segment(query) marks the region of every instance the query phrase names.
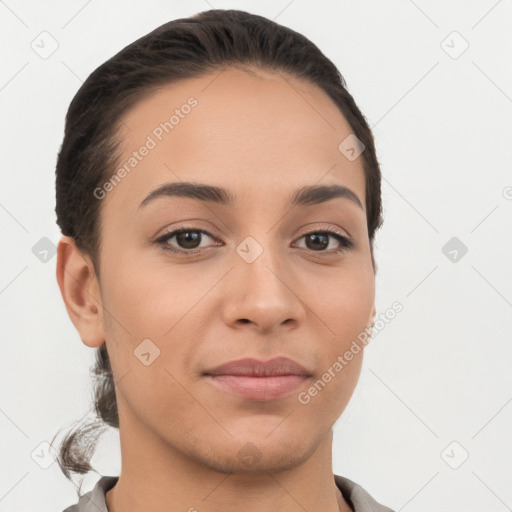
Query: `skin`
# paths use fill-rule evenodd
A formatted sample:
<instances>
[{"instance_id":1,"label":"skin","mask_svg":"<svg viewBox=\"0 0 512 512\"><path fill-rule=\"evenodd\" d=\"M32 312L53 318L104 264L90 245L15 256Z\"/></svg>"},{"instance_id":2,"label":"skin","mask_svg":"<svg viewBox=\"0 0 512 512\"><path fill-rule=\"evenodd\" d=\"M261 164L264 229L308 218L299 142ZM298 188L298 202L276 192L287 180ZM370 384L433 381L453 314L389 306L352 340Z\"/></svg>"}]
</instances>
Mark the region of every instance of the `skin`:
<instances>
[{"instance_id":1,"label":"skin","mask_svg":"<svg viewBox=\"0 0 512 512\"><path fill-rule=\"evenodd\" d=\"M375 318L375 275L370 253L365 206L365 188L362 158L350 161L339 152L338 144L353 131L332 101L320 88L292 78L260 71L252 74L233 69L160 88L134 106L123 118L121 163L142 145L157 125L193 96L199 103L101 202L102 238L99 282L87 254L80 252L70 237L62 237L58 247L57 278L68 313L85 345L96 348L106 342L115 377L120 425L122 469L118 483L105 495L109 512L159 511L235 511L243 501L244 509L252 512L283 511L333 512L351 510L334 483L332 465L332 428L352 396L360 373L363 350L305 406L296 399L299 392L309 389ZM267 402L249 401L214 386L200 374L207 369L244 356L267 360L279 355L293 358L315 375L289 396ZM178 197L160 198L139 209L140 202L159 184L189 180L227 188L239 198L235 208ZM354 191L364 208L339 197L321 204L290 209L286 199L301 186L340 184ZM187 227L209 231L201 240L202 254L179 256L164 251L153 241L186 221ZM305 234L319 232L327 225L353 240L355 247L336 253L339 243L331 237L327 249L307 248ZM263 254L249 264L234 249L249 235L263 248ZM147 337L159 348L161 354L147 367L133 353ZM188 250L176 237L161 244ZM248 462L240 456L246 448L259 456Z\"/></svg>"}]
</instances>

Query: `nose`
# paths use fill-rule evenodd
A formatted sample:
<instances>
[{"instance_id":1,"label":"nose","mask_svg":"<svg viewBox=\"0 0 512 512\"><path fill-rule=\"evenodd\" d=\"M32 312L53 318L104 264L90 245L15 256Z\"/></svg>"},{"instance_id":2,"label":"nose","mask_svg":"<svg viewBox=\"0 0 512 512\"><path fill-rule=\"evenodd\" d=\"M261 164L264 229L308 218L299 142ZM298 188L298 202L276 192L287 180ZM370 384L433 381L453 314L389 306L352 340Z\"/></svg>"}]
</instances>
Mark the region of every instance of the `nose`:
<instances>
[{"instance_id":1,"label":"nose","mask_svg":"<svg viewBox=\"0 0 512 512\"><path fill-rule=\"evenodd\" d=\"M297 280L294 281L291 269L286 267L285 262L279 260L277 249L271 250L266 247L257 259L251 262L236 254L234 258L234 267L225 285L225 291L222 311L225 323L231 327L239 328L248 324L257 333L265 334L282 329L296 329L302 322L305 315L305 306Z\"/></svg>"}]
</instances>

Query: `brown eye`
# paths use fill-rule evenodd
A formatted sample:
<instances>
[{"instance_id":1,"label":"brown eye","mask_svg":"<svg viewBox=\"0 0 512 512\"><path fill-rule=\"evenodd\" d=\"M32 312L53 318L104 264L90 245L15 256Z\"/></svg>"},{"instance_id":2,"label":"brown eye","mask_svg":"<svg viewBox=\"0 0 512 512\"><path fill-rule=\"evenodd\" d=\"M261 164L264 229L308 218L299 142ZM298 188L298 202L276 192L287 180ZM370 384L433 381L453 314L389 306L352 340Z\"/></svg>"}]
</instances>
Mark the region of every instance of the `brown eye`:
<instances>
[{"instance_id":1,"label":"brown eye","mask_svg":"<svg viewBox=\"0 0 512 512\"><path fill-rule=\"evenodd\" d=\"M328 253L344 251L353 247L353 242L346 237L336 232L331 231L317 231L308 233L302 236L305 240L305 248L309 249L316 252L324 252ZM328 251L324 250L329 247L331 238L336 240L338 244L338 248L335 247Z\"/></svg>"},{"instance_id":2,"label":"brown eye","mask_svg":"<svg viewBox=\"0 0 512 512\"><path fill-rule=\"evenodd\" d=\"M193 253L198 252L205 248L205 246L201 247L200 245L203 241L205 237L213 238L209 233L201 229L189 228L183 229L171 231L155 241L165 250L177 253ZM172 239L175 239L174 245L170 243Z\"/></svg>"},{"instance_id":3,"label":"brown eye","mask_svg":"<svg viewBox=\"0 0 512 512\"><path fill-rule=\"evenodd\" d=\"M201 241L202 234L198 232L194 231L182 231L175 234L176 241L181 248L194 249L198 247Z\"/></svg>"},{"instance_id":4,"label":"brown eye","mask_svg":"<svg viewBox=\"0 0 512 512\"><path fill-rule=\"evenodd\" d=\"M322 233L313 233L305 236L306 246L311 249L315 250L324 249L328 247L329 243L329 235Z\"/></svg>"}]
</instances>

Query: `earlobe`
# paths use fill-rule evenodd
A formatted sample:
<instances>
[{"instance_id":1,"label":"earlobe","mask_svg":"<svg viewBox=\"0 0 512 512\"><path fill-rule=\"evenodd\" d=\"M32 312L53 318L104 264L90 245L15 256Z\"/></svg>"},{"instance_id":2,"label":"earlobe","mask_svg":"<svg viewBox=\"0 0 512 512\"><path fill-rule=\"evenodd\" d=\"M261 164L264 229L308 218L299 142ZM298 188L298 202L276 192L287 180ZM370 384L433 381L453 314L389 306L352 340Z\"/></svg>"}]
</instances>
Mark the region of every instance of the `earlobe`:
<instances>
[{"instance_id":1,"label":"earlobe","mask_svg":"<svg viewBox=\"0 0 512 512\"><path fill-rule=\"evenodd\" d=\"M368 326L373 326L376 316L376 308L374 303Z\"/></svg>"},{"instance_id":2,"label":"earlobe","mask_svg":"<svg viewBox=\"0 0 512 512\"><path fill-rule=\"evenodd\" d=\"M102 345L105 340L103 330L101 297L99 283L90 258L82 253L72 237L63 236L59 242L57 250L57 262L56 275L59 287L69 316L75 327L79 333L83 343L90 347L97 347Z\"/></svg>"}]
</instances>

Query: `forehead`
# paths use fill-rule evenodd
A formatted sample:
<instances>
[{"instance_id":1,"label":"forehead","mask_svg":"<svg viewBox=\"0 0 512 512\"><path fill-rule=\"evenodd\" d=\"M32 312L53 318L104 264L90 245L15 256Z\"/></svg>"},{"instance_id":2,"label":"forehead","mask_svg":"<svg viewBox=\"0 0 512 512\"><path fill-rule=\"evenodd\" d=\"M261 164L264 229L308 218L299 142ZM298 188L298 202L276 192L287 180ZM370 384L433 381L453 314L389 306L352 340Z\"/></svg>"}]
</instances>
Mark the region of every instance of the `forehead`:
<instances>
[{"instance_id":1,"label":"forehead","mask_svg":"<svg viewBox=\"0 0 512 512\"><path fill-rule=\"evenodd\" d=\"M361 158L350 162L337 147L352 131L348 123L332 100L318 87L285 75L259 71L256 75L236 69L226 70L156 88L123 116L123 125L119 133L122 139L119 168L124 167L123 177L107 196L103 208L134 213L141 201L152 190L165 182L192 181L224 186L243 199L285 195L303 185L342 184L352 189L364 205L364 175Z\"/></svg>"}]
</instances>

